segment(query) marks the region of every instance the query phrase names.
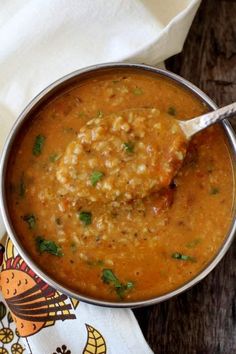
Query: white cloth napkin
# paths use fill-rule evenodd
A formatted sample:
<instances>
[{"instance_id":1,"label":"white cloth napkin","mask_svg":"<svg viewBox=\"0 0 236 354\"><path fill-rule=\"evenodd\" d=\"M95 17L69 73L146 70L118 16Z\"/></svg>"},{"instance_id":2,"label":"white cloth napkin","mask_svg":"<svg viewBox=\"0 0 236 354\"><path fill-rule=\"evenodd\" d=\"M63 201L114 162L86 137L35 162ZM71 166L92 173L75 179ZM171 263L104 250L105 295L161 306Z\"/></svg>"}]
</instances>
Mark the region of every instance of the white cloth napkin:
<instances>
[{"instance_id":1,"label":"white cloth napkin","mask_svg":"<svg viewBox=\"0 0 236 354\"><path fill-rule=\"evenodd\" d=\"M50 0L46 1L38 0L1 0L0 7L0 151L11 127L18 115L28 102L41 90L53 81L66 74L81 67L104 62L119 61L126 61L156 65L172 55L180 52L192 21L201 0ZM84 351L84 333L91 335L91 341L96 334L96 328L100 330L107 342L106 351L99 351L95 353L133 354L151 353L151 351L144 340L138 325L131 311L101 308L81 303L74 311L77 316L76 321L57 321L53 327L47 327L27 339L33 354L42 354L61 353L66 354L91 353ZM0 349L4 353L22 353L12 350L13 342L3 343L0 330ZM2 312L3 317L2 322L3 326L13 326L7 315ZM0 234L4 233L4 227L0 219ZM31 351L27 346L26 353ZM67 348L63 347L65 340Z\"/></svg>"}]
</instances>

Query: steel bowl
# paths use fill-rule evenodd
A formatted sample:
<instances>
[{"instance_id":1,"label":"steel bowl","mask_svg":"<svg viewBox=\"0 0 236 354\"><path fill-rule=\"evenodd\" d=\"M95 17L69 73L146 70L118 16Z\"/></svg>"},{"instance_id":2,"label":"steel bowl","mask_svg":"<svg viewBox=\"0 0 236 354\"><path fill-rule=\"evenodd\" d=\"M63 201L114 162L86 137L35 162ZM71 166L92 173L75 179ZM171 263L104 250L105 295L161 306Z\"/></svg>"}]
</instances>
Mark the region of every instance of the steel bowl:
<instances>
[{"instance_id":1,"label":"steel bowl","mask_svg":"<svg viewBox=\"0 0 236 354\"><path fill-rule=\"evenodd\" d=\"M35 273L54 288L67 295L82 301L100 306L130 308L152 305L169 299L174 296L178 295L196 284L210 273L220 261L230 247L234 237L236 228L235 204L233 210L232 223L221 247L213 259L207 264L203 270L192 279L176 289L157 297L140 301L130 302L122 302L106 301L86 296L66 287L53 279L40 269L38 265L33 260L28 252L24 248L14 229L14 226L10 217L8 210L6 198L6 173L10 154L13 145L17 138L18 134L22 127L34 112L58 95L63 90L76 83L98 75L103 74L112 70L118 70L127 69L137 71L144 73L152 73L160 77L163 77L171 81L189 91L199 99L211 110L217 109L216 104L205 94L195 86L181 77L168 71L145 65L126 63L110 63L106 64L97 65L78 70L67 75L53 83L46 88L30 102L23 112L19 116L9 134L2 152L0 167L0 207L7 232L21 256ZM221 122L227 138L234 170L236 165L236 136L229 122L225 120Z\"/></svg>"}]
</instances>

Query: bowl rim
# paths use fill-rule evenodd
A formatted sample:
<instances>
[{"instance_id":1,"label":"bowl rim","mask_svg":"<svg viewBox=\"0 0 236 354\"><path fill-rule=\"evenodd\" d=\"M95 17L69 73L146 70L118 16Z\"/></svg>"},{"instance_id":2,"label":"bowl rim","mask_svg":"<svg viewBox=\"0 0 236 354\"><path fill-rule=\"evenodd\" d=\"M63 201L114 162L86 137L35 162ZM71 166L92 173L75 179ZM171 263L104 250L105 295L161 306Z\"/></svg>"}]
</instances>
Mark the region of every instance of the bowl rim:
<instances>
[{"instance_id":1,"label":"bowl rim","mask_svg":"<svg viewBox=\"0 0 236 354\"><path fill-rule=\"evenodd\" d=\"M133 308L147 306L159 303L167 300L182 293L196 284L208 275L216 266L227 252L234 238L236 227L236 213L234 208L231 224L227 236L216 254L202 270L193 278L177 288L162 295L143 300L126 302L109 301L98 299L81 294L74 290L66 287L55 280L45 273L34 261L29 254L24 248L13 227L8 211L7 206L5 185L7 166L12 146L16 137L20 130L22 125L27 119L31 112L42 99L68 81L76 78L83 74L107 70L108 69L133 69L151 72L160 76L168 79L188 90L195 96L200 99L212 109L217 109L217 105L203 92L193 84L180 76L167 70L144 64L139 64L119 62L108 63L89 66L72 72L53 82L32 99L16 120L5 142L2 152L0 164L0 209L6 230L9 236L20 255L35 273L48 284L57 290L72 298L91 304L105 307L120 308ZM231 147L231 158L233 163L236 158L236 136L229 122L224 120L222 124Z\"/></svg>"}]
</instances>

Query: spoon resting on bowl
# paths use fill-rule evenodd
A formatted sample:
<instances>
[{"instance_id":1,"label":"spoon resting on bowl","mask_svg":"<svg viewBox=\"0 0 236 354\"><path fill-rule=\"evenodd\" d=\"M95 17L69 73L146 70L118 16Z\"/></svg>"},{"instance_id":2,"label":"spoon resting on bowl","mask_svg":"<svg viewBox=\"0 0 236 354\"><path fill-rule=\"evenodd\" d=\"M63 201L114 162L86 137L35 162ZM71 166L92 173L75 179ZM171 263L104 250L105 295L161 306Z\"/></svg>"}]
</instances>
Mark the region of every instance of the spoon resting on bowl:
<instances>
[{"instance_id":1,"label":"spoon resting on bowl","mask_svg":"<svg viewBox=\"0 0 236 354\"><path fill-rule=\"evenodd\" d=\"M210 125L226 118L233 116L236 112L236 103L187 121L176 120L171 116L154 108L141 108L125 110L110 114L104 117L96 117L87 122L80 130L76 139L69 143L63 155L58 162L56 173L56 178L61 184L65 195L76 205L77 201L85 199L91 202L103 203L112 203L118 207L123 203L128 203L134 200L141 199L169 187L170 184L182 165L185 157L189 141L193 135Z\"/></svg>"},{"instance_id":2,"label":"spoon resting on bowl","mask_svg":"<svg viewBox=\"0 0 236 354\"><path fill-rule=\"evenodd\" d=\"M234 116L236 116L236 102L231 104L200 116L186 121L177 120L178 123L185 135L187 139L193 138L192 137L192 136L206 128L225 119L230 118Z\"/></svg>"}]
</instances>

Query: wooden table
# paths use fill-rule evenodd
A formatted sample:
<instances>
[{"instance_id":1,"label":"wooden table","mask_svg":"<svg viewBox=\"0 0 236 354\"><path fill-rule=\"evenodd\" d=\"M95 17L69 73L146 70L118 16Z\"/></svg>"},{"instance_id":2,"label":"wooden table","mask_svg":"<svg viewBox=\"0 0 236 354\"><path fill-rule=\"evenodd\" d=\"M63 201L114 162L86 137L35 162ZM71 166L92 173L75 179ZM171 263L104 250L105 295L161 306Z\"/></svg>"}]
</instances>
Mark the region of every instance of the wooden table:
<instances>
[{"instance_id":1,"label":"wooden table","mask_svg":"<svg viewBox=\"0 0 236 354\"><path fill-rule=\"evenodd\" d=\"M163 303L134 311L146 339L155 353L162 354L236 354L236 239L228 253L212 273L200 283L181 295ZM236 0L202 0L202 4L193 23L182 53L168 60L166 64L167 68L192 82L209 95L217 104L222 105L236 101Z\"/></svg>"}]
</instances>

